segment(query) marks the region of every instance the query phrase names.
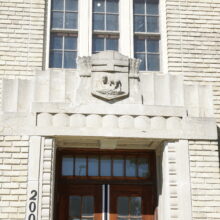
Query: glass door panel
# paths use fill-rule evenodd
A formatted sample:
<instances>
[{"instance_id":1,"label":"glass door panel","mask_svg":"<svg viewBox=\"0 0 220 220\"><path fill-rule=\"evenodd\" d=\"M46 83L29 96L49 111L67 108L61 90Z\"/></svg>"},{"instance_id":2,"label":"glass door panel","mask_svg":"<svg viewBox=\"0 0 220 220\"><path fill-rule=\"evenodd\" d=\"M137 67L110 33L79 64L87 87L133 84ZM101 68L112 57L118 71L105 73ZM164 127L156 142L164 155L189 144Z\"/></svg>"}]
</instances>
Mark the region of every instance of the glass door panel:
<instances>
[{"instance_id":1,"label":"glass door panel","mask_svg":"<svg viewBox=\"0 0 220 220\"><path fill-rule=\"evenodd\" d=\"M82 219L87 220L85 219L92 220L94 219L94 196L69 196L69 220L78 220Z\"/></svg>"},{"instance_id":2,"label":"glass door panel","mask_svg":"<svg viewBox=\"0 0 220 220\"><path fill-rule=\"evenodd\" d=\"M129 212L131 220L133 218L141 218L142 212L142 198L140 197L129 197L129 209L130 207Z\"/></svg>"},{"instance_id":3,"label":"glass door panel","mask_svg":"<svg viewBox=\"0 0 220 220\"><path fill-rule=\"evenodd\" d=\"M76 184L78 185L67 185L62 188L62 190L58 206L58 216L57 220L101 220L102 212L102 185L80 185Z\"/></svg>"},{"instance_id":4,"label":"glass door panel","mask_svg":"<svg viewBox=\"0 0 220 220\"><path fill-rule=\"evenodd\" d=\"M153 186L151 185L111 185L110 188L110 220L154 220L154 210L156 202L155 201L155 197L153 191Z\"/></svg>"},{"instance_id":5,"label":"glass door panel","mask_svg":"<svg viewBox=\"0 0 220 220\"><path fill-rule=\"evenodd\" d=\"M129 196L131 197L119 196L117 199L117 219L120 220L141 220L142 218L142 199L141 197Z\"/></svg>"}]
</instances>

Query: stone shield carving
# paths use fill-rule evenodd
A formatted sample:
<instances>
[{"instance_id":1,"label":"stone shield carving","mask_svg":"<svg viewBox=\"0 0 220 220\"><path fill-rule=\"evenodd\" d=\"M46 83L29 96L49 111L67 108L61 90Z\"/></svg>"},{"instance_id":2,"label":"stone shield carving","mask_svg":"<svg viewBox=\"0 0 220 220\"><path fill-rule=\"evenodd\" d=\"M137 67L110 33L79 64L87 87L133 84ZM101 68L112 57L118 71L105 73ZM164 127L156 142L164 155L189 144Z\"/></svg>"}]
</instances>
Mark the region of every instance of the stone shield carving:
<instances>
[{"instance_id":1,"label":"stone shield carving","mask_svg":"<svg viewBox=\"0 0 220 220\"><path fill-rule=\"evenodd\" d=\"M108 100L119 99L128 96L129 92L129 87L128 72L129 62L128 57L124 56L119 53L115 51L105 51L98 54L92 55L92 76L91 74L92 80L92 94L97 97L103 99Z\"/></svg>"},{"instance_id":2,"label":"stone shield carving","mask_svg":"<svg viewBox=\"0 0 220 220\"><path fill-rule=\"evenodd\" d=\"M106 72L96 72L98 73L93 73L92 78L92 93L94 96L102 98L107 100L111 100L120 98L128 96L129 92L128 87L128 74L124 73L112 72L114 73Z\"/></svg>"}]
</instances>

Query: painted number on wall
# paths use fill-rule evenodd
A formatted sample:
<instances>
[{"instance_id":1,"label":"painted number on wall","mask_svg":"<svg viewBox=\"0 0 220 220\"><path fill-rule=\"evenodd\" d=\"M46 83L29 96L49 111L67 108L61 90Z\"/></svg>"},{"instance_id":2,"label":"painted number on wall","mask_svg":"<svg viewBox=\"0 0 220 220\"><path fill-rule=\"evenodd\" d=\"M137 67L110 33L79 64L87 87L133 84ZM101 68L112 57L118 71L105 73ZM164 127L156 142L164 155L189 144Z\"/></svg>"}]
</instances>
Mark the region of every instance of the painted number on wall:
<instances>
[{"instance_id":1,"label":"painted number on wall","mask_svg":"<svg viewBox=\"0 0 220 220\"><path fill-rule=\"evenodd\" d=\"M31 193L31 197L29 199L29 211L30 213L28 217L28 220L36 220L36 216L35 214L36 208L37 192L36 190L32 190Z\"/></svg>"}]
</instances>

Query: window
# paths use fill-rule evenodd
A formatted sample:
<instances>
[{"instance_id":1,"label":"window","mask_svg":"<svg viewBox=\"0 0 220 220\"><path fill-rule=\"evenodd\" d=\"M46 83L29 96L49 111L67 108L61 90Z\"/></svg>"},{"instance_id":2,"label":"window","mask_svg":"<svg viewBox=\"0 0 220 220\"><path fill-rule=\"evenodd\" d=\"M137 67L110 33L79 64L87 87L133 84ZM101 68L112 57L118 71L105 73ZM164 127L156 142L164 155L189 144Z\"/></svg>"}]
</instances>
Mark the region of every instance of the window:
<instances>
[{"instance_id":1,"label":"window","mask_svg":"<svg viewBox=\"0 0 220 220\"><path fill-rule=\"evenodd\" d=\"M91 56L91 53L97 53L106 50L117 50L130 57L141 59L140 70L145 71L160 71L160 41L159 18L159 0L133 0L129 3L125 0L93 0L89 1L77 0L52 0L51 13L50 46L49 68L76 68L76 60L78 55L83 56Z\"/></svg>"},{"instance_id":2,"label":"window","mask_svg":"<svg viewBox=\"0 0 220 220\"><path fill-rule=\"evenodd\" d=\"M50 47L50 56L49 67L56 68L76 68L77 46L78 12L78 0L52 0L51 24Z\"/></svg>"},{"instance_id":3,"label":"window","mask_svg":"<svg viewBox=\"0 0 220 220\"><path fill-rule=\"evenodd\" d=\"M105 50L118 50L119 28L119 0L94 0L93 3L93 41L92 52L94 53L99 52Z\"/></svg>"},{"instance_id":4,"label":"window","mask_svg":"<svg viewBox=\"0 0 220 220\"><path fill-rule=\"evenodd\" d=\"M134 16L134 56L142 61L140 66L140 70L157 71L161 70L160 69L159 43L160 36L159 31L159 7L158 0L134 0L133 4Z\"/></svg>"},{"instance_id":5,"label":"window","mask_svg":"<svg viewBox=\"0 0 220 220\"><path fill-rule=\"evenodd\" d=\"M98 177L122 177L127 178L131 177L138 178L146 178L150 175L149 164L149 159L146 154L144 158L140 155L132 156L116 156L105 154L107 155L99 156L78 155L72 156L64 156L62 159L62 176L84 176L93 177L91 176Z\"/></svg>"}]
</instances>

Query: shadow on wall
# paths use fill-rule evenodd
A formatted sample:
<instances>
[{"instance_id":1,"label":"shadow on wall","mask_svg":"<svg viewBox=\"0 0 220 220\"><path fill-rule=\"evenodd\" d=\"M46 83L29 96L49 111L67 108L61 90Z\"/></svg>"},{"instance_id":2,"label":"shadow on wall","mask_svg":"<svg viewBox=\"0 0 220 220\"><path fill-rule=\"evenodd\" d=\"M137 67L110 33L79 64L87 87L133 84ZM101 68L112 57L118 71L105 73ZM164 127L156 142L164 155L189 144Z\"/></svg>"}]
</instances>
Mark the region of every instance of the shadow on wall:
<instances>
[{"instance_id":1,"label":"shadow on wall","mask_svg":"<svg viewBox=\"0 0 220 220\"><path fill-rule=\"evenodd\" d=\"M163 210L163 205L161 203L163 199L162 198L164 188L163 187L163 167L162 163L164 154L162 152L159 157L158 156L156 164L157 168L157 205L154 211L154 220L158 220L159 218L158 219L159 214L159 205L161 210L162 208ZM164 151L164 148L161 146L159 147L163 148L160 150ZM162 210L160 212L161 213L164 211Z\"/></svg>"},{"instance_id":2,"label":"shadow on wall","mask_svg":"<svg viewBox=\"0 0 220 220\"><path fill-rule=\"evenodd\" d=\"M219 168L220 166L220 128L218 125L217 127L218 141L218 149L219 163Z\"/></svg>"}]
</instances>

